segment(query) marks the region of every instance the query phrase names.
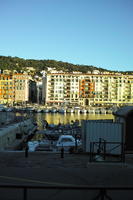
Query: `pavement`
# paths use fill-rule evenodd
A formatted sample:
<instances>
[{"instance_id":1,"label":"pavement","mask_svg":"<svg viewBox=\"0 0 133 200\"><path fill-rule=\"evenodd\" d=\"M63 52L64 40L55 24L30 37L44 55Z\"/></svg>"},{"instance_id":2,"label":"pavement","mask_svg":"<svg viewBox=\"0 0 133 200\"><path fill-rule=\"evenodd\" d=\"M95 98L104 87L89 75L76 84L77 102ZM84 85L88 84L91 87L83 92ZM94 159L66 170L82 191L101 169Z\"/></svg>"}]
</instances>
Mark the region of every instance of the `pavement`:
<instances>
[{"instance_id":1,"label":"pavement","mask_svg":"<svg viewBox=\"0 0 133 200\"><path fill-rule=\"evenodd\" d=\"M86 186L94 187L98 186L103 187L133 187L133 155L126 155L125 163L113 163L115 162L107 163L100 162L94 163L89 163L89 155L85 154L71 154L65 153L62 159L60 153L44 152L30 152L26 158L25 156L25 152L8 152L4 152L0 152L0 185L18 185L41 186L81 186L88 187ZM48 200L46 199L53 200L69 200L74 200L72 199L81 200L91 200L95 199L99 192L99 190L61 190L57 189L45 190L39 190L28 189L28 196L27 200ZM23 199L23 193L22 189L6 189L0 188L0 200L19 200ZM114 190L112 191L108 190L107 193L110 199L117 200L121 199L124 200L133 200L133 190L129 191L119 190Z\"/></svg>"}]
</instances>

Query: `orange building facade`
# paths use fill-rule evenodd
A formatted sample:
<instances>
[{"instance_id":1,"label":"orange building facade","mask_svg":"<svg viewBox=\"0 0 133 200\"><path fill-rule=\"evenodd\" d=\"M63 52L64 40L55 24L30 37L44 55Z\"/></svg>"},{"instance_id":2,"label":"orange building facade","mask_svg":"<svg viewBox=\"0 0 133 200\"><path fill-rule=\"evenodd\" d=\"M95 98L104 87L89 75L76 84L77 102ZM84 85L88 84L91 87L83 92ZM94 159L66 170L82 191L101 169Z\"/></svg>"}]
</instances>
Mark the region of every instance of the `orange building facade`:
<instances>
[{"instance_id":1,"label":"orange building facade","mask_svg":"<svg viewBox=\"0 0 133 200\"><path fill-rule=\"evenodd\" d=\"M12 75L10 75L0 74L0 103L5 104L6 102L6 104L10 103L9 104L13 102L14 98L14 83L12 77Z\"/></svg>"},{"instance_id":2,"label":"orange building facade","mask_svg":"<svg viewBox=\"0 0 133 200\"><path fill-rule=\"evenodd\" d=\"M82 79L84 80L80 80L79 83L79 97L82 98L94 98L95 96L95 83L91 82L90 79Z\"/></svg>"},{"instance_id":3,"label":"orange building facade","mask_svg":"<svg viewBox=\"0 0 133 200\"><path fill-rule=\"evenodd\" d=\"M29 80L27 75L23 74L14 74L10 75L4 74L0 74L0 104L12 104L20 102L27 102L29 97L29 89L28 84Z\"/></svg>"}]
</instances>

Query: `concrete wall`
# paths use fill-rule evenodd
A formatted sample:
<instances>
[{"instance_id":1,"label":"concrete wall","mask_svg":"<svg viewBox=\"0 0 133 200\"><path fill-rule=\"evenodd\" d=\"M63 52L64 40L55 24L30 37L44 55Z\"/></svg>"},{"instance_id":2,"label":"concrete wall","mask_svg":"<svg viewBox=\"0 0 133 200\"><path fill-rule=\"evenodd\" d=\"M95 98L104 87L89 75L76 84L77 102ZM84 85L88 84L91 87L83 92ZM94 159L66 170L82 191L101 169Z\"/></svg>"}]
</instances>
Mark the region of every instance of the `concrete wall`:
<instances>
[{"instance_id":1,"label":"concrete wall","mask_svg":"<svg viewBox=\"0 0 133 200\"><path fill-rule=\"evenodd\" d=\"M29 119L15 124L9 125L3 128L0 128L0 150L4 150L4 148L5 148L16 142L17 138L16 140L16 134L18 133L23 134L21 135L27 134L34 128L34 124L33 124L31 119Z\"/></svg>"}]
</instances>

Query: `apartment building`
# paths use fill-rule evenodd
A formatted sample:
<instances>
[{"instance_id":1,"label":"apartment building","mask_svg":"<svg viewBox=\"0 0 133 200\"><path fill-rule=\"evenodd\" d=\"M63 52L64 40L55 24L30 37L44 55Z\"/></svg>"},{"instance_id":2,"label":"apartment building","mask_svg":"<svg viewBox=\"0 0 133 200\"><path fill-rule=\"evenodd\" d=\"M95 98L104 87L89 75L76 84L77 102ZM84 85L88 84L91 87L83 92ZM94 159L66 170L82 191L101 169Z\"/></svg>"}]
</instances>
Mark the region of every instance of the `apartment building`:
<instances>
[{"instance_id":1,"label":"apartment building","mask_svg":"<svg viewBox=\"0 0 133 200\"><path fill-rule=\"evenodd\" d=\"M12 105L15 103L25 104L28 102L32 103L36 103L37 101L37 84L35 80L32 80L30 76L26 74L20 73L12 73L14 74L8 73L1 73L0 76L0 104L8 104Z\"/></svg>"},{"instance_id":2,"label":"apartment building","mask_svg":"<svg viewBox=\"0 0 133 200\"><path fill-rule=\"evenodd\" d=\"M83 80L83 76L80 82L80 94L79 98L80 104L85 105L109 105L116 104L120 105L127 104L132 104L133 102L133 75L111 74L106 75L102 74L103 75L100 74L96 75L85 75Z\"/></svg>"},{"instance_id":3,"label":"apartment building","mask_svg":"<svg viewBox=\"0 0 133 200\"><path fill-rule=\"evenodd\" d=\"M72 104L76 104L78 103L79 93L79 75L75 74L68 74L60 73L57 73L53 74L47 74L47 76L45 78L45 83L46 85L45 90L46 88L45 97L45 103L49 105L63 105Z\"/></svg>"},{"instance_id":4,"label":"apartment building","mask_svg":"<svg viewBox=\"0 0 133 200\"><path fill-rule=\"evenodd\" d=\"M45 78L45 89L46 91L44 92L45 96L45 103L48 105L60 105L71 104L76 105L76 104L84 106L92 106L99 105L97 106L106 105L110 105L117 104L115 105L132 104L133 102L133 75L111 74L73 74L65 73L67 74L61 73L46 74L48 75Z\"/></svg>"},{"instance_id":5,"label":"apartment building","mask_svg":"<svg viewBox=\"0 0 133 200\"><path fill-rule=\"evenodd\" d=\"M28 102L29 98L29 78L27 74L22 74L16 73L18 74L13 74L12 79L13 79L14 89L14 102L19 103L24 103Z\"/></svg>"},{"instance_id":6,"label":"apartment building","mask_svg":"<svg viewBox=\"0 0 133 200\"><path fill-rule=\"evenodd\" d=\"M14 96L14 86L12 78L12 75L0 74L0 104L8 104L12 103Z\"/></svg>"}]
</instances>

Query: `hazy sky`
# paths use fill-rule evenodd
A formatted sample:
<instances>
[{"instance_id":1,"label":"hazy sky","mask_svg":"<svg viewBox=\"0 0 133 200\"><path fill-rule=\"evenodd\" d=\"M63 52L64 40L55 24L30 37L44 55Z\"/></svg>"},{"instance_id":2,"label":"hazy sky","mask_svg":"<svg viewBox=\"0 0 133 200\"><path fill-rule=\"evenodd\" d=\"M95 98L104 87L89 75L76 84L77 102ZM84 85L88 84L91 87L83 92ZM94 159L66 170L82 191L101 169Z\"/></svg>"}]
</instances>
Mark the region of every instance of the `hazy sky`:
<instances>
[{"instance_id":1,"label":"hazy sky","mask_svg":"<svg viewBox=\"0 0 133 200\"><path fill-rule=\"evenodd\" d=\"M51 59L68 62L75 64L93 65L97 67L101 67L106 69L127 71L126 70L133 71L133 0L0 0L0 55L7 56L15 56L27 59Z\"/></svg>"}]
</instances>

